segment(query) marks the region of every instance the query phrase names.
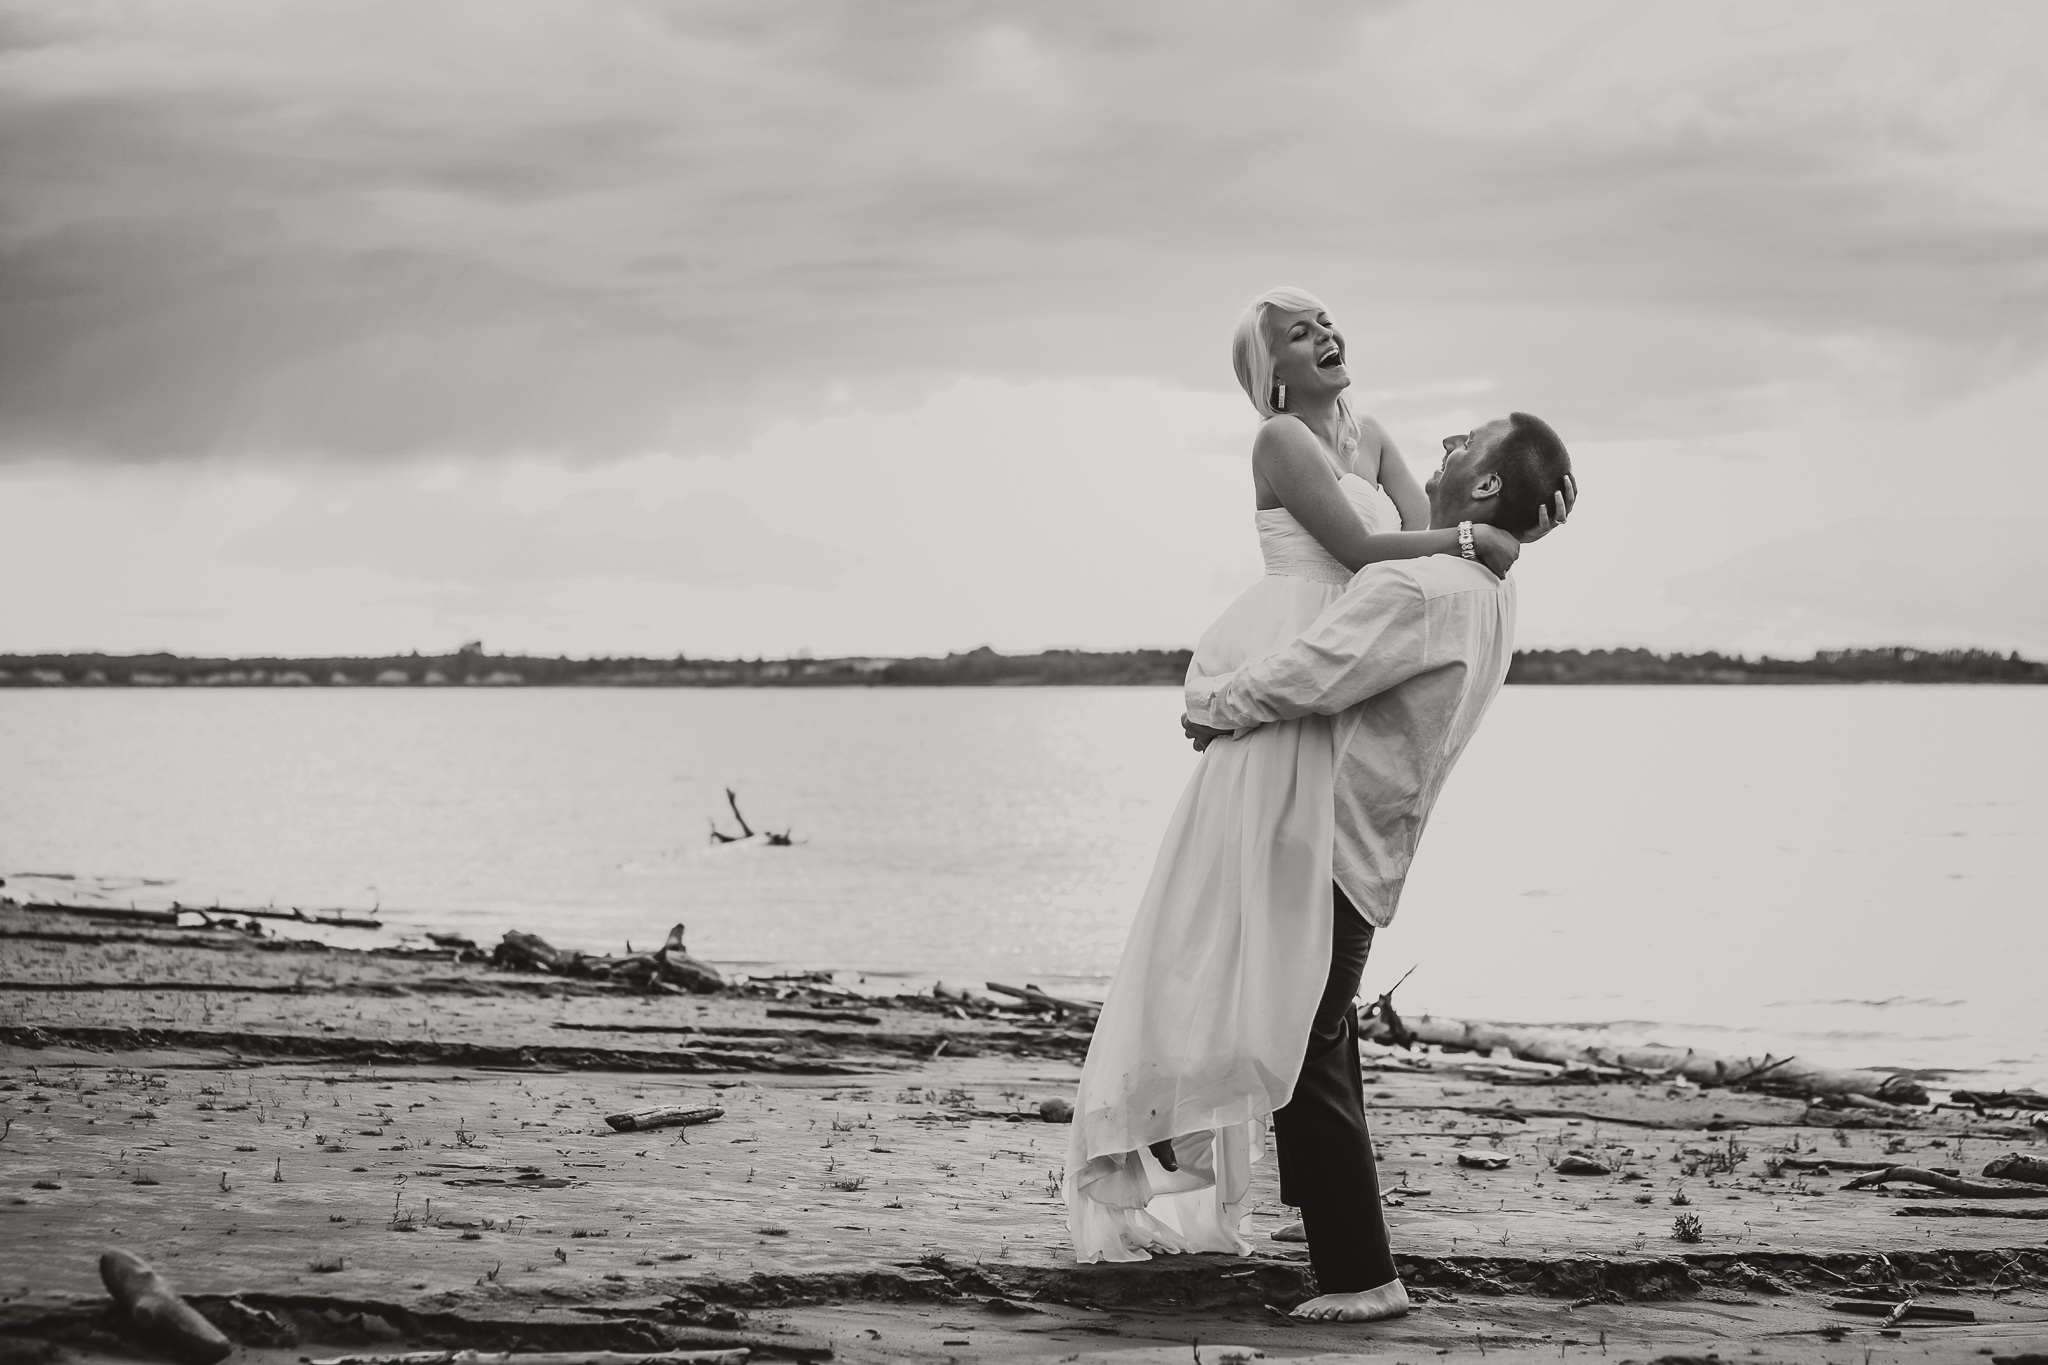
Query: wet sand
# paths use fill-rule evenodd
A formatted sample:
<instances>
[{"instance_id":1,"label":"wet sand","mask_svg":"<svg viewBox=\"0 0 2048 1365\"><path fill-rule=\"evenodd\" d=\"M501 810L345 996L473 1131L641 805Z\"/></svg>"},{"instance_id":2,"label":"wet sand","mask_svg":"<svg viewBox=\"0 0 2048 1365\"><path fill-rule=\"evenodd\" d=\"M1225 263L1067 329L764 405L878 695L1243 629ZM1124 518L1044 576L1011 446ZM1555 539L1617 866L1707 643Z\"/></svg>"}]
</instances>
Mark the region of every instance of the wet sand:
<instances>
[{"instance_id":1,"label":"wet sand","mask_svg":"<svg viewBox=\"0 0 2048 1365\"><path fill-rule=\"evenodd\" d=\"M120 1245L155 1263L257 1361L450 1346L502 1349L747 1345L759 1359L1180 1361L1234 1343L1289 1357L1704 1357L1851 1361L2048 1352L2048 1219L2048 1199L1983 1201L1839 1189L1846 1176L1776 1163L1894 1159L1974 1173L2004 1150L2043 1151L2040 1131L1999 1117L1822 1113L1794 1100L1651 1083L1575 1085L1467 1056L1374 1052L1367 1079L1400 1265L1419 1305L1405 1321L1362 1327L1292 1324L1281 1312L1311 1293L1302 1249L1268 1239L1285 1220L1270 1162L1258 1168L1254 1256L1162 1258L1142 1265L1075 1267L1066 1253L1058 1180L1068 1128L1039 1119L1037 1102L1072 1090L1086 1027L1018 1011L964 1011L934 1000L857 1001L792 982L703 997L508 972L449 953L365 952L5 907L0 911L0 1301L0 1334L55 1342L87 1359L145 1355L114 1319L95 1272L100 1251ZM1900 1296L1909 1284L1921 1304L1974 1311L1976 1324L1894 1327L1826 1307L1859 1291ZM603 1114L665 1102L723 1106L725 1117L690 1129L613 1133ZM1555 1161L1576 1150L1599 1159L1609 1175L1559 1175ZM1674 1239L1679 1214L1701 1219L1700 1242ZM1508 1158L1501 1171L1459 1164L1480 1154Z\"/></svg>"}]
</instances>

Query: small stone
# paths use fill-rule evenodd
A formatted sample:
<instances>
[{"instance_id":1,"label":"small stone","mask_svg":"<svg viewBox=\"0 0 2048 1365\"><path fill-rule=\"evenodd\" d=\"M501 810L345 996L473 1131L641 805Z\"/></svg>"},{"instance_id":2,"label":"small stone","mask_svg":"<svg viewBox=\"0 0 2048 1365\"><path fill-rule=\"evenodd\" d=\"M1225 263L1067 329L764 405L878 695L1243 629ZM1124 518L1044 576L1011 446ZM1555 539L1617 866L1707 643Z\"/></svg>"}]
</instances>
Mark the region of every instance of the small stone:
<instances>
[{"instance_id":1,"label":"small stone","mask_svg":"<svg viewBox=\"0 0 2048 1365\"><path fill-rule=\"evenodd\" d=\"M1055 1097L1042 1100L1037 1110L1042 1120L1049 1123L1071 1123L1073 1119L1073 1107L1071 1102L1063 1098Z\"/></svg>"}]
</instances>

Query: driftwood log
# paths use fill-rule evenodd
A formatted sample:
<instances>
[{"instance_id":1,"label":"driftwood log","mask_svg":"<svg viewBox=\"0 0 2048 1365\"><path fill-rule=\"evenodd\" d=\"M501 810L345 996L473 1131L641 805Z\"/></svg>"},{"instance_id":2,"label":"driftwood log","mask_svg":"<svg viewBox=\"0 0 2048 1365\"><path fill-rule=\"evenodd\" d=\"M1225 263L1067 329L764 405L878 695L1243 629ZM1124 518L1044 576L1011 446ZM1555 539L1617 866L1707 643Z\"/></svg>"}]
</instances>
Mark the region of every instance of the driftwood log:
<instances>
[{"instance_id":1,"label":"driftwood log","mask_svg":"<svg viewBox=\"0 0 2048 1365\"><path fill-rule=\"evenodd\" d=\"M186 1303L157 1272L142 1259L126 1251L110 1250L99 1261L100 1274L107 1290L143 1338L189 1365L211 1365L230 1354L234 1346L217 1327Z\"/></svg>"},{"instance_id":2,"label":"driftwood log","mask_svg":"<svg viewBox=\"0 0 2048 1365\"><path fill-rule=\"evenodd\" d=\"M514 929L506 931L493 956L499 965L516 969L543 971L566 975L577 955L562 953L537 935Z\"/></svg>"},{"instance_id":3,"label":"driftwood log","mask_svg":"<svg viewBox=\"0 0 2048 1365\"><path fill-rule=\"evenodd\" d=\"M881 1023L880 1016L857 1011L822 1008L786 1007L770 1007L765 1010L766 1017L819 1022L843 1022L867 1025L875 1025Z\"/></svg>"},{"instance_id":4,"label":"driftwood log","mask_svg":"<svg viewBox=\"0 0 2048 1365\"><path fill-rule=\"evenodd\" d=\"M1998 1108L2048 1110L2048 1095L2029 1089L1989 1092L1965 1090L1952 1091L1951 1102L1980 1108Z\"/></svg>"},{"instance_id":5,"label":"driftwood log","mask_svg":"<svg viewBox=\"0 0 2048 1365\"><path fill-rule=\"evenodd\" d=\"M713 993L724 989L727 983L716 969L690 956L684 947L684 925L679 923L673 926L663 946L654 956L660 965L661 977L698 993Z\"/></svg>"},{"instance_id":6,"label":"driftwood log","mask_svg":"<svg viewBox=\"0 0 2048 1365\"><path fill-rule=\"evenodd\" d=\"M953 1004L973 1006L986 1009L1011 1008L1001 1005L991 997L970 987L956 986L941 981L933 983L932 994L935 999Z\"/></svg>"},{"instance_id":7,"label":"driftwood log","mask_svg":"<svg viewBox=\"0 0 2048 1365\"><path fill-rule=\"evenodd\" d=\"M718 970L690 956L684 946L684 924L673 926L662 948L653 952L616 957L559 950L539 936L517 930L508 930L492 956L497 965L517 970L536 970L559 975L601 979L614 979L649 987L672 985L700 993L713 993L724 989L727 983Z\"/></svg>"},{"instance_id":8,"label":"driftwood log","mask_svg":"<svg viewBox=\"0 0 2048 1365\"><path fill-rule=\"evenodd\" d=\"M21 903L21 908L28 911L64 913L92 918L102 918L141 923L151 923L175 926L178 918L177 911L142 910L131 908L30 901Z\"/></svg>"},{"instance_id":9,"label":"driftwood log","mask_svg":"<svg viewBox=\"0 0 2048 1365\"><path fill-rule=\"evenodd\" d=\"M1985 1198L2048 1198L2048 1186L2012 1181L1992 1181L1951 1175L1922 1168L1900 1165L1858 1176L1842 1186L1844 1190L1864 1189L1894 1182L1918 1184L1960 1197Z\"/></svg>"},{"instance_id":10,"label":"driftwood log","mask_svg":"<svg viewBox=\"0 0 2048 1365\"><path fill-rule=\"evenodd\" d=\"M1848 1299L1831 1302L1828 1306L1831 1311L1878 1317L1890 1322L1915 1321L1974 1323L1978 1319L1972 1310L1950 1309L1920 1304L1911 1298L1900 1301Z\"/></svg>"},{"instance_id":11,"label":"driftwood log","mask_svg":"<svg viewBox=\"0 0 2048 1365\"><path fill-rule=\"evenodd\" d=\"M1067 1010L1097 1016L1102 1007L1099 1003L1055 996L1029 984L1022 988L991 982L984 983L989 991L1025 1002L1040 1008L1048 1008L1062 1016Z\"/></svg>"},{"instance_id":12,"label":"driftwood log","mask_svg":"<svg viewBox=\"0 0 2048 1365\"><path fill-rule=\"evenodd\" d=\"M734 1348L641 1353L603 1351L511 1352L483 1352L471 1350L349 1355L314 1360L310 1365L745 1365L751 1348Z\"/></svg>"},{"instance_id":13,"label":"driftwood log","mask_svg":"<svg viewBox=\"0 0 2048 1365\"><path fill-rule=\"evenodd\" d=\"M1384 1043L1402 1041L1399 1035L1446 1049L1487 1053L1503 1047L1515 1058L1573 1068L1602 1067L1652 1078L1678 1076L1703 1087L1743 1087L1801 1096L1844 1095L1864 1096L1896 1104L1927 1104L1927 1091L1913 1081L1885 1072L1822 1067L1790 1058L1731 1058L1698 1050L1658 1046L1607 1048L1587 1045L1581 1035L1560 1030L1429 1016L1388 1019L1376 1008L1360 1020L1361 1037Z\"/></svg>"},{"instance_id":14,"label":"driftwood log","mask_svg":"<svg viewBox=\"0 0 2048 1365\"><path fill-rule=\"evenodd\" d=\"M2008 1154L1995 1159L1985 1166L1982 1173L1986 1177L2048 1185L2048 1159L2015 1153Z\"/></svg>"},{"instance_id":15,"label":"driftwood log","mask_svg":"<svg viewBox=\"0 0 2048 1365\"><path fill-rule=\"evenodd\" d=\"M747 843L759 839L769 846L784 847L794 844L791 831L756 833L745 819L738 806L735 792L730 788L725 788L725 794L730 808L742 834L737 836L727 835L718 829L715 819L710 822L710 833L713 844L720 846Z\"/></svg>"},{"instance_id":16,"label":"driftwood log","mask_svg":"<svg viewBox=\"0 0 2048 1365\"><path fill-rule=\"evenodd\" d=\"M1842 1159L1789 1157L1774 1158L1783 1169L1823 1171L1866 1171L1891 1169L1897 1163Z\"/></svg>"},{"instance_id":17,"label":"driftwood log","mask_svg":"<svg viewBox=\"0 0 2048 1365\"><path fill-rule=\"evenodd\" d=\"M711 1121L723 1117L725 1110L718 1106L693 1107L689 1106L654 1106L605 1116L606 1121L615 1131L626 1132L678 1126L690 1126Z\"/></svg>"},{"instance_id":18,"label":"driftwood log","mask_svg":"<svg viewBox=\"0 0 2048 1365\"><path fill-rule=\"evenodd\" d=\"M1919 1117L1907 1105L1876 1099L1861 1093L1821 1093L1810 1097L1815 1106L1824 1109L1850 1109L1870 1112L1889 1118L1903 1117L1910 1121Z\"/></svg>"},{"instance_id":19,"label":"driftwood log","mask_svg":"<svg viewBox=\"0 0 2048 1365\"><path fill-rule=\"evenodd\" d=\"M213 917L280 920L331 927L366 928L370 929L381 928L383 923L380 919L368 916L355 915L339 910L309 915L296 907L282 911L271 908L251 909L214 905L206 907L186 906L174 901L172 912L193 913L211 921Z\"/></svg>"}]
</instances>

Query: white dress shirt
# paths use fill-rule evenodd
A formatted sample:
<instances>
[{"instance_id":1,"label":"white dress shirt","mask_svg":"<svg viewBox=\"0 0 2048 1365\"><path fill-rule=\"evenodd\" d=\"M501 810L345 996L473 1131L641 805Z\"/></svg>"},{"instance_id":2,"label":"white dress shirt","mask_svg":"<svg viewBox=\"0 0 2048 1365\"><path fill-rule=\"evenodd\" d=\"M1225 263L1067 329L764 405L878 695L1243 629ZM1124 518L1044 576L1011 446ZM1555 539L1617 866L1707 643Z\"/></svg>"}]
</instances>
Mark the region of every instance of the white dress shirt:
<instances>
[{"instance_id":1,"label":"white dress shirt","mask_svg":"<svg viewBox=\"0 0 2048 1365\"><path fill-rule=\"evenodd\" d=\"M1354 576L1344 593L1295 641L1220 678L1191 681L1185 694L1189 718L1213 728L1238 729L1315 714L1332 715L1336 748L1334 880L1370 923L1383 927L1391 921L1419 839L1442 784L1503 683L1512 656L1516 613L1516 587L1471 560L1439 555L1371 564Z\"/></svg>"}]
</instances>

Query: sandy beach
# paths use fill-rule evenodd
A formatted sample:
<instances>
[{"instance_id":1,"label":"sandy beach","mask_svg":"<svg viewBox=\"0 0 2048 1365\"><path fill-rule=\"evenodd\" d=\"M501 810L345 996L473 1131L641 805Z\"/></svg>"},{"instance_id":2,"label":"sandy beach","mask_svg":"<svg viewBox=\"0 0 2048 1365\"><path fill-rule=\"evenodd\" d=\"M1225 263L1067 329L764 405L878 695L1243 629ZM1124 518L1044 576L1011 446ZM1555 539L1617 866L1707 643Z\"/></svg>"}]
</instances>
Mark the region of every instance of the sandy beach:
<instances>
[{"instance_id":1,"label":"sandy beach","mask_svg":"<svg viewBox=\"0 0 2048 1365\"><path fill-rule=\"evenodd\" d=\"M756 1360L1225 1360L1229 1346L1290 1358L1753 1358L1775 1360L2007 1357L2048 1350L2048 1199L1966 1199L1903 1186L1843 1191L1849 1175L1887 1161L1975 1174L2002 1152L2041 1152L2045 1134L2026 1112L1812 1108L1797 1099L1643 1079L1590 1085L1542 1067L1434 1050L1371 1049L1367 1080L1401 1269L1418 1309L1403 1321L1366 1327L1297 1325L1282 1312L1311 1293L1302 1248L1269 1239L1286 1220L1269 1163L1259 1168L1254 1256L1165 1258L1137 1265L1076 1267L1067 1253L1058 1182L1068 1128L1040 1117L1040 1101L1069 1094L1087 1043L1086 1017L913 997L863 998L820 981L780 980L703 995L500 969L479 952L339 949L282 937L0 906L0 1184L0 1325L10 1358L159 1358L123 1324L97 1278L100 1252L123 1247L153 1263L255 1363L432 1349L748 1349ZM614 1132L604 1115L657 1104L719 1106L723 1117L693 1127ZM1830 1307L1858 1297L1969 1312L1976 1321L1899 1322ZM1606 1173L1560 1174L1577 1152ZM1673 1235L1686 1216L1698 1218L1698 1242Z\"/></svg>"},{"instance_id":2,"label":"sandy beach","mask_svg":"<svg viewBox=\"0 0 2048 1365\"><path fill-rule=\"evenodd\" d=\"M812 4L555 0L0 0L0 1130L0 1365L1335 1365L2048 1365L2048 553L2030 512L2047 504L2048 144L2048 0Z\"/></svg>"}]
</instances>

